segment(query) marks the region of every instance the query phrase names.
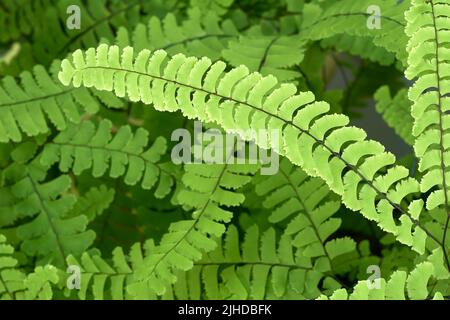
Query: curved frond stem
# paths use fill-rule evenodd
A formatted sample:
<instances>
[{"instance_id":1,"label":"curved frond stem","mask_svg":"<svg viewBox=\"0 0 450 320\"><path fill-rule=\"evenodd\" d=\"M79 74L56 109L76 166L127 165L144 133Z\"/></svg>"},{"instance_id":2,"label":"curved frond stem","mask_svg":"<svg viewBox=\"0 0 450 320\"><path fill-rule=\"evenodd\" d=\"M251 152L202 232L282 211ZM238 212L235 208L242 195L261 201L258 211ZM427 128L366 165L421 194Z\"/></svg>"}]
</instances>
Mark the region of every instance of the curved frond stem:
<instances>
[{"instance_id":1,"label":"curved frond stem","mask_svg":"<svg viewBox=\"0 0 450 320\"><path fill-rule=\"evenodd\" d=\"M407 216L411 221L415 225L422 229L426 234L438 244L442 245L439 239L438 239L417 220L412 217L409 212L403 209L399 204L395 203L388 197L386 193L381 192L374 184L373 181L368 180L360 171L357 167L351 164L338 153L333 151L325 142L315 136L297 125L291 120L285 119L278 115L253 105L245 101L241 101L233 98L218 94L217 92L208 91L203 88L197 87L160 76L151 75L147 73L120 68L101 66L89 66L80 68L81 71L90 69L95 70L101 70L101 69L132 73L151 78L160 80L177 85L177 86L189 88L198 91L203 92L209 95L213 96L239 104L247 106L253 109L266 114L271 117L275 118L285 123L285 125L289 125L311 138L329 152L331 156L338 159L343 162L345 166L359 176L370 188L374 190L381 199L385 199L391 206Z\"/></svg>"}]
</instances>

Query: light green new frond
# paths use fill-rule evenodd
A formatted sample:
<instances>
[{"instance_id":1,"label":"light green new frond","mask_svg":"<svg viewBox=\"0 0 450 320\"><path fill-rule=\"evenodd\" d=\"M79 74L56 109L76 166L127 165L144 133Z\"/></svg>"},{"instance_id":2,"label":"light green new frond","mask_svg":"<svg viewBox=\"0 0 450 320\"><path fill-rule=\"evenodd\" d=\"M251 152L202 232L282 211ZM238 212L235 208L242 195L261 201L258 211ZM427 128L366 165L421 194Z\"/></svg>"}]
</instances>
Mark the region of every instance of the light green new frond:
<instances>
[{"instance_id":1,"label":"light green new frond","mask_svg":"<svg viewBox=\"0 0 450 320\"><path fill-rule=\"evenodd\" d=\"M93 87L101 90L114 91L118 96L154 105L156 110L173 112L181 110L185 117L199 119L205 122L216 122L224 129L230 132L252 129L258 131L262 129L279 132L279 138L272 141L266 135L258 135L255 141L260 147L269 148L288 158L292 163L300 166L309 175L321 177L335 193L342 196L344 204L350 209L361 212L367 218L377 222L382 229L395 235L399 241L410 246L420 253L425 253L427 238L440 245L439 240L424 227L420 220L424 201L415 198L420 190L418 181L409 177L409 171L401 166L394 166L396 156L385 151L380 143L366 139L366 133L361 129L349 126L349 118L340 114L327 114L330 108L327 102L317 102L311 92L298 92L293 84L279 84L275 77L251 73L244 65L224 73L226 65L220 61L213 64L208 58L185 57L181 53L168 60L166 52L160 50L152 53L146 49L135 55L132 48L119 49L115 46L100 45L97 49L92 48L84 52L80 50L74 52L70 59L63 61L59 78L66 85Z\"/></svg>"},{"instance_id":2,"label":"light green new frond","mask_svg":"<svg viewBox=\"0 0 450 320\"><path fill-rule=\"evenodd\" d=\"M178 203L188 208L193 208L192 219L178 221L171 224L168 232L163 237L159 243L146 258L144 267L137 271L138 280L147 285L149 290L160 295L164 294L167 286L177 281L176 274L179 270L187 271L193 268L194 262L200 260L205 252L210 252L216 248L216 241L211 237L220 237L225 231L224 223L230 222L233 213L224 208L239 206L244 200L244 195L235 191L251 181L250 175L259 167L255 165L241 165L229 163L227 164L196 164L186 165L183 183L185 187L178 193L177 198ZM131 293L135 294L137 287L129 287Z\"/></svg>"},{"instance_id":3,"label":"light green new frond","mask_svg":"<svg viewBox=\"0 0 450 320\"><path fill-rule=\"evenodd\" d=\"M396 93L395 97L392 97L388 86L383 86L376 91L374 98L376 103L375 108L377 112L381 114L386 123L407 143L411 145L414 143L414 138L412 134L413 120L411 113L411 104L408 98L407 90L403 89Z\"/></svg>"},{"instance_id":4,"label":"light green new frond","mask_svg":"<svg viewBox=\"0 0 450 320\"><path fill-rule=\"evenodd\" d=\"M157 184L155 195L162 198L169 193L174 182L169 168L159 163L167 148L165 138L159 137L148 149L148 132L140 127L134 134L129 126L120 127L114 135L112 135L112 123L108 120L102 120L97 126L89 121L82 122L80 126L71 126L57 135L52 141L46 144L40 158L41 164L49 166L59 161L59 169L64 172L71 170L77 175L91 168L94 177L103 176L109 169L109 176L115 178L123 176L126 184L131 185L141 184L144 189L151 189Z\"/></svg>"},{"instance_id":5,"label":"light green new frond","mask_svg":"<svg viewBox=\"0 0 450 320\"><path fill-rule=\"evenodd\" d=\"M67 176L63 175L48 181L44 180L47 173L45 169L36 164L25 165L13 164L4 173L6 182L12 186L9 187L11 194L16 198L12 209L22 218L27 218L17 228L16 234L22 242L21 249L25 254L36 257L46 263L51 263L59 268L64 264L66 256L70 253L77 255L85 251L94 241L95 233L87 229L88 219L81 212L78 216L67 217L68 213L76 201L75 196L67 192L71 185L71 179Z\"/></svg>"},{"instance_id":6,"label":"light green new frond","mask_svg":"<svg viewBox=\"0 0 450 320\"><path fill-rule=\"evenodd\" d=\"M418 169L423 175L420 184L420 192L429 193L425 206L436 221L429 223L441 241L448 267L448 249L450 245L449 229L450 225L450 203L449 199L450 177L448 172L450 149L450 129L449 101L450 83L448 79L450 52L448 48L450 41L450 34L447 27L450 20L450 4L443 1L436 1L414 0L410 9L405 15L408 22L406 32L410 38L407 48L409 53L408 62L408 67L405 73L408 79L415 81L408 93L409 97L413 104L411 108L411 114L414 119L414 123L412 131L415 138L414 147L416 156L420 159Z\"/></svg>"},{"instance_id":7,"label":"light green new frond","mask_svg":"<svg viewBox=\"0 0 450 320\"><path fill-rule=\"evenodd\" d=\"M392 274L387 282L382 278L370 281L369 280L361 281L354 287L352 292L348 293L346 289L337 289L329 298L323 295L318 299L345 300L407 300L443 299L443 296L436 284L436 267L432 262L426 261L417 265L409 274L404 271L396 271ZM445 269L441 258L440 263L440 267ZM449 275L447 271L447 280Z\"/></svg>"},{"instance_id":8,"label":"light green new frond","mask_svg":"<svg viewBox=\"0 0 450 320\"><path fill-rule=\"evenodd\" d=\"M35 271L27 275L18 269L18 261L13 257L14 249L12 246L6 243L6 238L0 234L0 300L48 300L52 298L53 294L52 289L52 285L57 283L59 279L56 268L50 265L46 265L45 267L36 267Z\"/></svg>"},{"instance_id":9,"label":"light green new frond","mask_svg":"<svg viewBox=\"0 0 450 320\"><path fill-rule=\"evenodd\" d=\"M221 58L222 49L225 49L230 40L238 37L239 33L232 21L228 20L220 21L217 16L210 12L204 14L198 9L189 11L189 17L181 23L178 23L174 14L170 13L163 19L154 16L150 18L147 24L138 24L131 33L125 28L119 29L115 43L120 47L132 46L138 51L145 49L153 50L164 49L171 54L184 53L198 57L206 56L213 60L217 60Z\"/></svg>"},{"instance_id":10,"label":"light green new frond","mask_svg":"<svg viewBox=\"0 0 450 320\"><path fill-rule=\"evenodd\" d=\"M320 40L340 34L344 33L352 36L365 37L370 37L375 45L379 46L396 55L397 59L405 65L407 55L405 48L408 39L404 33L405 24L404 13L409 5L408 1L399 2L395 0L378 1L366 0L343 0L332 3L323 10L314 5L306 5L303 13L305 18L300 28L300 32L312 40Z\"/></svg>"},{"instance_id":11,"label":"light green new frond","mask_svg":"<svg viewBox=\"0 0 450 320\"><path fill-rule=\"evenodd\" d=\"M6 143L10 141L19 142L23 140L25 136L35 136L50 132L50 122L59 130L64 130L69 123L78 123L84 113L94 114L98 111L103 101L110 101L117 105L122 103L117 98L104 93L99 93L81 88L77 89L65 88L41 66L35 66L32 73L25 71L20 76L20 83L10 76L4 77L0 83L0 142ZM59 63L55 63L53 69L59 69Z\"/></svg>"},{"instance_id":12,"label":"light green new frond","mask_svg":"<svg viewBox=\"0 0 450 320\"><path fill-rule=\"evenodd\" d=\"M233 66L245 65L252 71L256 71L264 75L274 74L280 81L287 81L295 79L301 76L300 72L292 69L291 67L299 65L302 61L304 57L305 46L305 42L302 38L295 36L286 36L274 35L268 36L261 34L255 35L242 36L236 41L234 40L230 41L228 48L223 51L223 58Z\"/></svg>"}]
</instances>

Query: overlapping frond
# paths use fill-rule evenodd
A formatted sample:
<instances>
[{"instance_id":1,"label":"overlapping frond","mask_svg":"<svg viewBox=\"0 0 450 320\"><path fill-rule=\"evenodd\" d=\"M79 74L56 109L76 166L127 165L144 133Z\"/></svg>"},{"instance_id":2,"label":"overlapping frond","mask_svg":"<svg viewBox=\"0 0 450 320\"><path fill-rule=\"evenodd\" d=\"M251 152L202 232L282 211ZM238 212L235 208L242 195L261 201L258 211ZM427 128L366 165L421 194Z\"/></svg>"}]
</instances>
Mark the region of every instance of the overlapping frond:
<instances>
[{"instance_id":1,"label":"overlapping frond","mask_svg":"<svg viewBox=\"0 0 450 320\"><path fill-rule=\"evenodd\" d=\"M85 253L78 259L71 255L67 259L67 264L80 267L80 289L76 291L79 299L93 299L100 300L107 299L120 300L134 298L126 292L127 285L134 282L133 269L144 263L144 254L138 242L132 248L128 256L126 256L121 248L116 248L112 253L111 262L104 259L97 253ZM140 299L151 299L157 297L149 292L141 292L135 298Z\"/></svg>"},{"instance_id":2,"label":"overlapping frond","mask_svg":"<svg viewBox=\"0 0 450 320\"><path fill-rule=\"evenodd\" d=\"M409 5L408 1L401 2L394 0L379 1L363 0L356 1L350 0L344 0L331 3L323 9L315 5L306 5L303 14L305 18L300 28L301 32L307 37L313 40L320 40L340 34L344 33L352 36L363 37L370 37L375 45L379 46L394 54L403 65L406 66L407 53L405 49L408 40L404 32L405 24L404 13Z\"/></svg>"},{"instance_id":3,"label":"overlapping frond","mask_svg":"<svg viewBox=\"0 0 450 320\"><path fill-rule=\"evenodd\" d=\"M50 142L46 144L40 159L41 164L48 166L58 162L60 170L64 172L71 170L77 175L92 168L92 176L97 177L103 176L109 169L109 175L113 178L124 176L125 183L129 185L135 185L139 183L145 189L151 189L157 184L155 195L162 198L169 193L174 182L170 169L161 162L161 157L165 154L167 146L164 138L160 137L148 148L148 132L144 129L140 128L133 133L130 126L121 126L113 136L112 133L112 123L108 120L103 120L96 126L93 122L85 121L78 126L72 125L66 130L61 132Z\"/></svg>"},{"instance_id":4,"label":"overlapping frond","mask_svg":"<svg viewBox=\"0 0 450 320\"><path fill-rule=\"evenodd\" d=\"M127 26L132 27L141 21L140 10L147 11L152 2L137 0L126 2L104 0L84 2L80 0L60 0L55 7L49 7L46 11L44 20L35 26L36 30L34 37L33 45L31 49L36 63L47 65L55 59L64 56L68 51L76 48L96 46L101 38L113 39L115 30L120 26ZM80 23L79 28L69 28L68 22L69 14L67 13L68 7L76 6L81 9L79 19Z\"/></svg>"},{"instance_id":5,"label":"overlapping frond","mask_svg":"<svg viewBox=\"0 0 450 320\"><path fill-rule=\"evenodd\" d=\"M280 81L288 81L301 77L301 73L297 70L293 70L292 66L298 66L304 58L305 42L302 37L296 36L272 35L270 36L264 35L260 32L255 32L250 35L242 36L237 40L230 41L228 48L223 51L223 58L233 66L246 65L250 71L256 71L264 75L274 74Z\"/></svg>"},{"instance_id":6,"label":"overlapping frond","mask_svg":"<svg viewBox=\"0 0 450 320\"><path fill-rule=\"evenodd\" d=\"M385 66L393 64L395 60L395 55L382 47L374 45L371 37L367 36L357 36L357 37L344 33L342 34L338 34L325 39L320 42L322 47L327 48L331 47L340 52L346 52L354 56L358 56Z\"/></svg>"},{"instance_id":7,"label":"overlapping frond","mask_svg":"<svg viewBox=\"0 0 450 320\"><path fill-rule=\"evenodd\" d=\"M13 256L14 252L14 248L6 242L6 238L0 234L0 300L48 300L52 298L53 294L52 285L55 285L59 279L57 269L51 265L41 266L37 267L34 272L27 275L18 268L18 261Z\"/></svg>"},{"instance_id":8,"label":"overlapping frond","mask_svg":"<svg viewBox=\"0 0 450 320\"><path fill-rule=\"evenodd\" d=\"M189 17L180 23L178 23L174 13L170 13L162 19L155 16L151 17L147 24L138 24L130 33L124 26L118 30L117 37L114 43L121 47L131 46L137 50L147 49L152 50L163 49L172 54L184 52L194 56L206 56L213 60L219 60L222 56L222 52L226 47L229 41L238 37L239 33L236 27L231 20L220 21L216 15L210 12L203 13L198 9L189 11Z\"/></svg>"},{"instance_id":9,"label":"overlapping frond","mask_svg":"<svg viewBox=\"0 0 450 320\"><path fill-rule=\"evenodd\" d=\"M193 268L195 261L199 261L205 252L209 252L215 249L217 244L214 237L221 237L225 232L224 224L230 221L233 213L225 208L239 206L244 200L243 194L236 191L252 179L249 175L253 174L258 167L254 165L247 165L227 163L225 164L196 164L186 165L186 171L183 177L184 188L177 195L177 202L185 207L193 209L192 219L178 221L171 224L168 231L145 259L145 265L136 271L136 276L139 282L130 286L131 293L135 295L140 291L149 291L161 295L165 293L167 286L177 281L176 275L178 271L187 271Z\"/></svg>"},{"instance_id":10,"label":"overlapping frond","mask_svg":"<svg viewBox=\"0 0 450 320\"><path fill-rule=\"evenodd\" d=\"M440 244L440 240L427 230L420 221L424 203L417 195L420 190L418 181L408 176L408 170L401 166L395 166L395 156L385 151L383 145L367 139L364 130L348 126L349 120L345 115L327 114L330 107L326 102L316 102L311 92L296 93L296 87L291 84L278 85L275 76L264 77L258 73L251 73L244 65L224 73L226 65L220 61L213 64L208 58L199 59L179 54L168 60L166 52L160 50L152 53L146 49L135 55L132 48L119 49L115 46L100 45L97 49L92 48L84 52L80 50L74 52L69 60L64 60L59 78L66 85L94 87L101 90L114 91L120 97L125 96L132 101L141 101L147 104L152 103L158 111L182 111L187 118L197 118L207 122L216 122L226 130L231 132L252 129L278 130L280 140L270 141L267 136L257 137L256 142L260 147L268 147L286 157L293 163L302 167L308 175L318 176L325 180L332 191L342 196L344 204L351 209L359 211L367 218L376 222L382 229L395 235L399 241L410 246L420 253L425 252L427 241L433 247Z\"/></svg>"},{"instance_id":11,"label":"overlapping frond","mask_svg":"<svg viewBox=\"0 0 450 320\"><path fill-rule=\"evenodd\" d=\"M193 8L201 8L204 13L212 11L213 12L220 16L226 14L230 6L233 4L234 0L190 0L190 6Z\"/></svg>"},{"instance_id":12,"label":"overlapping frond","mask_svg":"<svg viewBox=\"0 0 450 320\"><path fill-rule=\"evenodd\" d=\"M52 124L59 130L63 130L71 123L79 123L84 113L95 114L103 103L116 107L121 106L121 101L111 95L81 88L77 89L72 89L62 86L54 76L50 74L41 66L35 66L32 73L25 71L20 75L20 82L9 76L3 78L0 84L0 142L6 143L10 141L19 142L23 140L24 136L35 136L48 133ZM57 61L53 67L54 71L60 67Z\"/></svg>"},{"instance_id":13,"label":"overlapping frond","mask_svg":"<svg viewBox=\"0 0 450 320\"><path fill-rule=\"evenodd\" d=\"M81 213L85 215L90 222L100 215L109 207L113 200L115 195L115 189L107 188L104 184L99 187L93 187L88 190L83 196L78 198L75 204L68 214L68 216L75 216Z\"/></svg>"},{"instance_id":14,"label":"overlapping frond","mask_svg":"<svg viewBox=\"0 0 450 320\"><path fill-rule=\"evenodd\" d=\"M45 17L45 12L47 8L55 3L55 0L5 0L1 2L0 13L0 30L3 30L0 34L0 42L6 42L17 39L24 35L25 36L31 34L35 26L40 24Z\"/></svg>"},{"instance_id":15,"label":"overlapping frond","mask_svg":"<svg viewBox=\"0 0 450 320\"><path fill-rule=\"evenodd\" d=\"M338 289L330 297L322 296L318 299L343 300L403 300L407 299L412 300L420 300L431 299L444 300L442 292L446 292L450 275L443 263L442 251L436 251L430 256L430 260L417 264L415 268L409 273L402 271L395 271L390 277L388 281L382 278L378 279L379 283L367 280L358 282L351 293L344 289Z\"/></svg>"},{"instance_id":16,"label":"overlapping frond","mask_svg":"<svg viewBox=\"0 0 450 320\"><path fill-rule=\"evenodd\" d=\"M180 277L173 287L173 295L178 299L197 299L201 298L212 299L301 299L317 297L322 292L318 289L319 283L323 275L319 270L315 270L310 260L298 253L291 241L291 237L285 234L278 237L275 230L271 228L263 232L255 225L247 229L242 244L239 238L239 234L237 228L231 225L228 229L224 238L215 250L209 253L205 257L195 264L194 268Z\"/></svg>"},{"instance_id":17,"label":"overlapping frond","mask_svg":"<svg viewBox=\"0 0 450 320\"><path fill-rule=\"evenodd\" d=\"M406 32L410 38L407 48L409 53L408 62L408 67L405 73L408 79L415 81L408 93L409 98L412 102L411 114L414 119L412 132L415 138L414 145L414 151L419 160L418 170L423 174L420 183L420 192L429 194L426 200L426 206L434 220L428 223L440 240L449 269L448 255L450 244L450 204L449 199L450 177L448 172L450 151L450 127L449 102L450 84L448 71L450 67L450 51L448 47L450 43L450 33L447 26L450 20L450 4L444 1L436 1L414 0L410 9L405 15L408 23L406 28Z\"/></svg>"},{"instance_id":18,"label":"overlapping frond","mask_svg":"<svg viewBox=\"0 0 450 320\"><path fill-rule=\"evenodd\" d=\"M407 143L411 145L414 143L414 138L412 133L413 123L413 119L411 115L411 103L408 98L408 93L406 89L402 89L395 94L396 95L392 97L388 86L383 86L376 91L374 98L376 103L375 108L377 112L381 114L386 123Z\"/></svg>"},{"instance_id":19,"label":"overlapping frond","mask_svg":"<svg viewBox=\"0 0 450 320\"><path fill-rule=\"evenodd\" d=\"M293 166L286 158L282 160L278 174L271 176L261 176L256 186L256 191L259 195L264 196L264 206L272 212L269 218L269 222L276 223L285 221L286 225L285 234L291 236L293 245L301 250L301 255L310 258L314 258L318 271L326 272L333 271L333 259L341 255L354 251L356 247L355 242L349 238L340 238L327 241L338 229L341 223L341 219L332 217L340 207L340 202L331 192L322 179L318 178L309 178L307 174L297 167Z\"/></svg>"},{"instance_id":20,"label":"overlapping frond","mask_svg":"<svg viewBox=\"0 0 450 320\"><path fill-rule=\"evenodd\" d=\"M14 197L10 207L16 218L22 219L17 227L16 233L21 242L21 251L30 256L36 257L45 263L50 263L58 267L64 265L66 256L70 253L76 255L85 251L94 241L95 233L87 229L88 219L81 213L74 216L67 216L76 201L76 196L67 192L72 183L69 177L64 175L46 181L47 170L36 163L27 165L13 164L3 172L3 178L10 195Z\"/></svg>"}]
</instances>

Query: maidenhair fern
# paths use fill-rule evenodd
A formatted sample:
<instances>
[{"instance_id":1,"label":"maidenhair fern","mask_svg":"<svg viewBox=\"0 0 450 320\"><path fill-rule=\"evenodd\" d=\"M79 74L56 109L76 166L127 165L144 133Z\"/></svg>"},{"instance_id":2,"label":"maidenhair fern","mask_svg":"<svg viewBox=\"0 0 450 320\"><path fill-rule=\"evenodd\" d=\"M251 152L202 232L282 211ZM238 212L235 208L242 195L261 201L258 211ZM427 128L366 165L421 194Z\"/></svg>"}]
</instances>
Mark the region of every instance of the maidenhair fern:
<instances>
[{"instance_id":1,"label":"maidenhair fern","mask_svg":"<svg viewBox=\"0 0 450 320\"><path fill-rule=\"evenodd\" d=\"M448 299L450 295L450 177L447 173L449 151L448 78L450 5L444 0L376 1L271 1L223 0L135 1L105 0L99 1L33 0L28 7L24 1L0 3L0 235L0 299L374 299ZM401 152L375 140L383 131L401 143ZM356 106L366 118L372 107L376 130L355 118ZM80 26L69 26L70 6L78 8Z\"/></svg>"}]
</instances>

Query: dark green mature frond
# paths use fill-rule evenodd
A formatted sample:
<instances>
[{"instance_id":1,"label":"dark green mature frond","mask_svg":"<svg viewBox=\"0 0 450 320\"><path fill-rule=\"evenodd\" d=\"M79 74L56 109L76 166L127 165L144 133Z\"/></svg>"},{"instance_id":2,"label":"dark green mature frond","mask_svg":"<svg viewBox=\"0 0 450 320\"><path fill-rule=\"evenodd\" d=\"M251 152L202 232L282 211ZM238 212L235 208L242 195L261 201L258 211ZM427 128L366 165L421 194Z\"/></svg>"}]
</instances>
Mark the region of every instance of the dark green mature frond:
<instances>
[{"instance_id":1,"label":"dark green mature frond","mask_svg":"<svg viewBox=\"0 0 450 320\"><path fill-rule=\"evenodd\" d=\"M201 8L203 13L208 12L214 12L218 15L221 16L227 13L228 10L235 0L190 0L190 6L193 8Z\"/></svg>"},{"instance_id":2,"label":"dark green mature frond","mask_svg":"<svg viewBox=\"0 0 450 320\"><path fill-rule=\"evenodd\" d=\"M88 219L90 221L94 220L98 216L102 214L110 205L114 199L115 193L114 189L108 188L104 185L99 186L101 187L93 187L81 197L77 199L77 201L73 207L68 214L68 216L74 216L83 213Z\"/></svg>"},{"instance_id":3,"label":"dark green mature frond","mask_svg":"<svg viewBox=\"0 0 450 320\"><path fill-rule=\"evenodd\" d=\"M36 163L27 165L13 164L3 172L4 183L8 184L7 188L15 200L10 208L16 215L15 219L23 219L19 223L16 233L21 241L21 250L29 256L36 257L46 263L50 262L56 266L64 265L66 256L70 253L76 255L85 251L94 241L95 233L87 229L88 218L81 213L75 216L67 216L76 201L76 196L67 192L71 185L71 179L67 176L63 175L45 182L47 170Z\"/></svg>"},{"instance_id":4,"label":"dark green mature frond","mask_svg":"<svg viewBox=\"0 0 450 320\"><path fill-rule=\"evenodd\" d=\"M80 0L60 0L56 8L49 8L46 13L46 24L41 24L41 28L36 35L36 46L34 49L36 58L38 63L46 64L56 58L63 56L67 52L76 48L93 46L98 44L99 40L102 38L114 39L114 29L124 25L131 27L139 22L141 18L139 13L142 8L145 12L145 1L137 0L126 2L117 1L113 2L109 0L89 1L85 4ZM81 10L81 22L80 29L76 29L68 30L66 24L67 16L67 8L72 5L77 5Z\"/></svg>"},{"instance_id":5,"label":"dark green mature frond","mask_svg":"<svg viewBox=\"0 0 450 320\"><path fill-rule=\"evenodd\" d=\"M223 58L233 66L246 65L250 71L256 71L264 75L274 74L280 81L289 81L301 77L301 73L297 70L292 69L293 66L298 66L304 58L305 42L300 36L292 36L274 35L268 36L264 35L260 32L254 32L253 34L239 37L238 41L232 40L229 44L228 48L223 51Z\"/></svg>"},{"instance_id":6,"label":"dark green mature frond","mask_svg":"<svg viewBox=\"0 0 450 320\"><path fill-rule=\"evenodd\" d=\"M79 175L86 170L91 169L93 177L101 177L109 170L109 175L113 178L124 176L125 184L132 185L141 184L144 189L151 189L158 183L155 193L156 197L164 197L169 193L174 182L169 166L160 163L161 158L166 152L166 140L160 136L147 150L148 142L148 132L140 127L134 134L129 126L120 127L114 135L112 135L112 123L108 120L103 120L96 126L93 122L87 121L83 122L78 126L71 126L57 135L51 142L47 143L40 158L40 162L44 165L49 166L57 162L61 171L66 172L70 170Z\"/></svg>"},{"instance_id":7,"label":"dark green mature frond","mask_svg":"<svg viewBox=\"0 0 450 320\"><path fill-rule=\"evenodd\" d=\"M183 52L187 52L191 55L196 56L206 56L213 60L220 59L225 48L230 40L238 37L239 33L236 27L231 20L220 21L216 15L210 12L203 13L199 10L192 9L189 13L188 18L179 23L174 14L170 13L162 19L155 16L151 17L147 24L138 24L132 32L128 32L126 28L119 29L115 43L120 47L132 46L138 50L148 49L151 50L163 49L172 54Z\"/></svg>"},{"instance_id":8,"label":"dark green mature frond","mask_svg":"<svg viewBox=\"0 0 450 320\"><path fill-rule=\"evenodd\" d=\"M450 177L448 170L450 150L450 129L449 100L450 84L448 76L450 53L448 47L450 43L448 24L450 20L450 4L445 1L414 0L410 9L405 15L408 22L406 32L410 38L407 48L409 53L408 62L408 67L405 73L408 79L415 81L408 93L409 98L412 102L411 114L414 119L414 123L412 132L415 138L414 145L415 154L420 159L418 169L423 175L420 182L420 192L429 194L426 200L426 207L434 221L428 221L429 228L440 238L447 265L450 269L450 263L448 258L450 245L450 203L449 199Z\"/></svg>"},{"instance_id":9,"label":"dark green mature frond","mask_svg":"<svg viewBox=\"0 0 450 320\"><path fill-rule=\"evenodd\" d=\"M316 5L306 6L304 13L305 18L300 28L301 32L308 38L312 40L320 40L340 34L344 33L349 35L361 37L370 37L375 45L379 46L396 55L397 59L405 65L407 54L405 50L406 44L408 40L404 32L406 24L404 17L404 12L409 5L408 1L399 2L395 0L378 1L366 0L345 0L333 2L323 10ZM368 22L371 15L368 12L368 8L374 5L379 6L381 13L381 26L379 29L373 28L368 28Z\"/></svg>"},{"instance_id":10,"label":"dark green mature frond","mask_svg":"<svg viewBox=\"0 0 450 320\"><path fill-rule=\"evenodd\" d=\"M59 279L57 269L50 265L36 267L35 271L27 275L25 274L19 269L18 262L13 256L14 248L10 245L6 243L6 238L0 234L0 300L49 300L53 297L52 286L57 283Z\"/></svg>"},{"instance_id":11,"label":"dark green mature frond","mask_svg":"<svg viewBox=\"0 0 450 320\"><path fill-rule=\"evenodd\" d=\"M374 98L376 103L375 108L377 112L381 114L386 123L407 143L411 145L414 143L414 138L412 134L413 123L413 119L411 115L411 103L408 98L408 93L406 89L399 90L394 97L392 97L388 86L383 86L376 91Z\"/></svg>"},{"instance_id":12,"label":"dark green mature frond","mask_svg":"<svg viewBox=\"0 0 450 320\"><path fill-rule=\"evenodd\" d=\"M56 0L3 0L0 5L0 43L18 39L22 36L30 35L35 27L40 24L45 17L45 12L49 6L53 6Z\"/></svg>"},{"instance_id":13,"label":"dark green mature frond","mask_svg":"<svg viewBox=\"0 0 450 320\"><path fill-rule=\"evenodd\" d=\"M381 65L390 65L394 63L395 59L395 54L388 51L382 47L374 45L371 37L365 36L360 37L358 36L354 36L344 33L343 33L325 39L321 41L321 46L325 48L333 47L336 51L341 52L347 52L354 56L358 56L377 63Z\"/></svg>"},{"instance_id":14,"label":"dark green mature frond","mask_svg":"<svg viewBox=\"0 0 450 320\"><path fill-rule=\"evenodd\" d=\"M327 114L330 107L326 102L316 102L311 92L296 93L296 87L291 84L278 85L275 77L251 73L244 65L224 73L226 65L220 61L214 64L207 58L197 59L179 54L167 60L167 53L161 50L152 54L147 50L142 51L134 58L133 48L125 48L122 52L118 47L101 45L97 49L77 50L69 60L64 60L60 74L60 80L67 85L94 87L101 90L115 91L119 97L127 96L131 101L141 101L147 104L152 103L158 111L182 111L187 118L197 118L206 122L215 122L229 132L251 129L279 130L281 141L269 141L263 137L256 138L256 143L261 147L268 147L286 157L293 163L302 167L307 174L320 177L326 181L331 190L343 197L344 205L353 210L360 211L367 218L376 222L382 229L395 235L399 241L410 246L420 253L424 253L428 244L432 248L442 243L420 222L424 200L416 198L420 184L409 176L408 170L401 166L395 166L395 156L385 151L382 145L374 141L366 140L366 133L360 129L348 126L349 120L347 116ZM394 210L400 214L397 219Z\"/></svg>"},{"instance_id":15,"label":"dark green mature frond","mask_svg":"<svg viewBox=\"0 0 450 320\"><path fill-rule=\"evenodd\" d=\"M66 88L60 84L53 74L49 74L42 66L35 66L32 73L27 71L23 72L20 76L20 82L9 76L3 78L0 83L0 142L6 143L10 141L19 142L24 139L23 134L30 136L35 136L48 133L50 129L50 122L59 130L65 130L69 123L79 123L84 113L95 114L103 103L115 107L121 106L121 101L111 95L81 88L77 89ZM57 71L60 62L55 62L52 69Z\"/></svg>"},{"instance_id":16,"label":"dark green mature frond","mask_svg":"<svg viewBox=\"0 0 450 320\"><path fill-rule=\"evenodd\" d=\"M126 1L104 0L89 1L77 0L59 0L52 6L47 6L43 12L37 11L37 16L33 25L31 34L32 42L23 44L18 56L12 62L12 66L2 66L7 74L14 74L15 70L29 69L36 64L47 66L56 59L65 57L68 52L80 48L87 48L98 45L101 39L113 40L119 27L125 26L132 29L137 23L146 21L145 15L141 16L141 12L150 12L155 15L164 14L176 4L176 0L134 0ZM78 6L80 10L80 29L68 29L67 22L69 15L66 10L71 6ZM21 68L15 65L21 63Z\"/></svg>"}]
</instances>

